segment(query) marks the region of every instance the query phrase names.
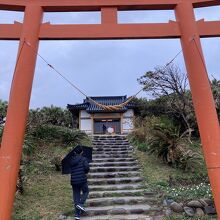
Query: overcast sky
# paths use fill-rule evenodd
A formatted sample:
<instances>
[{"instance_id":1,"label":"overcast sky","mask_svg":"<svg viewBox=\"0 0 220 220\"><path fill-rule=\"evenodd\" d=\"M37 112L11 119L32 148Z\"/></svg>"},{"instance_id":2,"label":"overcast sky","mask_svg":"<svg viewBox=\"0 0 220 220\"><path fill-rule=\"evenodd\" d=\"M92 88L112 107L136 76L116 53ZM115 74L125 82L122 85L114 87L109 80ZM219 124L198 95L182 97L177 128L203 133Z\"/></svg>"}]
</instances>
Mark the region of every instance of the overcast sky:
<instances>
[{"instance_id":1,"label":"overcast sky","mask_svg":"<svg viewBox=\"0 0 220 220\"><path fill-rule=\"evenodd\" d=\"M156 66L166 64L181 50L180 40L136 40L82 41L41 41L39 52L44 58L73 82L81 88L84 92L90 96L132 95L138 91L141 87L137 84L137 78L143 75L146 71L151 70ZM31 108L54 105L64 107L68 104L81 103L84 97L75 90L69 85L58 75L46 66L38 57L31 99ZM0 41L0 99L4 100L8 100L10 85L14 68L18 45L17 41ZM153 11L143 12L119 12L119 23L167 22L175 19L173 11ZM210 77L213 75L220 80L220 38L211 38L209 39L202 39L202 44ZM54 24L65 23L100 23L100 13L62 13L58 14L52 13L46 13L44 17L44 22L49 21ZM196 9L196 19L215 20L220 20L220 7L214 7L210 8ZM0 23L13 23L14 20L22 22L23 17L23 13L0 11ZM180 66L181 70L185 72L185 68L182 53L174 62ZM146 93L141 93L138 97L147 97Z\"/></svg>"}]
</instances>

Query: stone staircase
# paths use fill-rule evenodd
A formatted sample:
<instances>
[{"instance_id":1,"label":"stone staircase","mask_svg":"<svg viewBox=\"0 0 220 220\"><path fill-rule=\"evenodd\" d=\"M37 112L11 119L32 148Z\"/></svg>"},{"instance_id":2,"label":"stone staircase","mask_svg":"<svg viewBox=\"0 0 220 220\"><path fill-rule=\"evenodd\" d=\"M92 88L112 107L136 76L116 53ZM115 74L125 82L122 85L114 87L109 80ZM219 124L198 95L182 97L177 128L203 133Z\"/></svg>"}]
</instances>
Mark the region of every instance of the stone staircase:
<instances>
[{"instance_id":1,"label":"stone staircase","mask_svg":"<svg viewBox=\"0 0 220 220\"><path fill-rule=\"evenodd\" d=\"M94 151L93 156L93 160L88 178L90 192L90 196L86 203L87 211L81 219L84 220L123 220L127 219L134 220L142 220L163 219L157 216L161 210L153 204L156 204L156 200L153 194L144 190L143 181L138 163L133 154L133 147L129 145L129 142L127 141L125 136L93 136L93 145Z\"/></svg>"}]
</instances>

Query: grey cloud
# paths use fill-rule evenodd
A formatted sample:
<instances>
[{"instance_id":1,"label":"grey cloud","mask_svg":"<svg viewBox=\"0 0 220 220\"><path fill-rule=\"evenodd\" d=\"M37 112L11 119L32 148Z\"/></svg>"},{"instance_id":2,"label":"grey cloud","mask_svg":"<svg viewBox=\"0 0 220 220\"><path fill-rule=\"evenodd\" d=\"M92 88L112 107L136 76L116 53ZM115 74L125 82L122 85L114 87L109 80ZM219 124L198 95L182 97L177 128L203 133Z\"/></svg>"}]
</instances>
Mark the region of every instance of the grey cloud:
<instances>
[{"instance_id":1,"label":"grey cloud","mask_svg":"<svg viewBox=\"0 0 220 220\"><path fill-rule=\"evenodd\" d=\"M181 49L180 40L174 40L112 40L108 41L41 41L39 52L55 67L89 95L132 95L141 88L135 80L147 71L152 69L158 65L164 65L174 57ZM81 102L84 97L75 90L69 85L58 75L46 66L44 62L38 57L32 93L31 104L32 108L43 106L54 105L65 107L67 103L72 103ZM0 44L0 99L8 100L9 89L15 62L18 42L8 42L2 41ZM220 56L220 37L213 39L203 39L202 43L209 73L219 78L219 73L220 65L217 61ZM137 12L136 14L120 12L119 16L120 22L130 21L131 22L166 22L170 19L175 20L173 12L158 11L154 12ZM72 13L62 16L47 13L44 18L44 22L49 21L53 23L68 23L77 22L81 19L82 23L95 23L100 20L100 14L96 13L92 18L89 14L78 14ZM219 11L220 7L215 7L211 14L209 9L196 9L196 16L197 20L203 17L207 19L219 19ZM0 18L4 18L4 22L8 21L13 22L11 18L15 20L22 20L22 13L7 15L7 13L2 16L0 11ZM174 61L185 71L185 67L182 54ZM140 96L147 96L143 92Z\"/></svg>"}]
</instances>

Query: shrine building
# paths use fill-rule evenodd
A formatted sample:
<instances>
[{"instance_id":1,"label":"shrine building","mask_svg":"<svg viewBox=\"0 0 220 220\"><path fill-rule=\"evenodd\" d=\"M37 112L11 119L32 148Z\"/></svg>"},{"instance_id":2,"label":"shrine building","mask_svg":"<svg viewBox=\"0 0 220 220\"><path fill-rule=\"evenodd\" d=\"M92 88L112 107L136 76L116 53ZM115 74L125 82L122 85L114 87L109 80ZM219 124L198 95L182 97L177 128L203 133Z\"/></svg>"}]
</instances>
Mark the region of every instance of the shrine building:
<instances>
[{"instance_id":1,"label":"shrine building","mask_svg":"<svg viewBox=\"0 0 220 220\"><path fill-rule=\"evenodd\" d=\"M72 113L73 119L73 127L84 131L88 134L92 135L99 134L128 134L133 130L134 126L134 115L135 105L131 102L126 105L120 109L112 111L105 110L97 105L88 98L87 98L80 104L73 104L75 105L68 104L67 106L68 110ZM127 100L127 96L101 96L97 97L89 97L98 103L109 106L115 105L119 105L123 103Z\"/></svg>"}]
</instances>

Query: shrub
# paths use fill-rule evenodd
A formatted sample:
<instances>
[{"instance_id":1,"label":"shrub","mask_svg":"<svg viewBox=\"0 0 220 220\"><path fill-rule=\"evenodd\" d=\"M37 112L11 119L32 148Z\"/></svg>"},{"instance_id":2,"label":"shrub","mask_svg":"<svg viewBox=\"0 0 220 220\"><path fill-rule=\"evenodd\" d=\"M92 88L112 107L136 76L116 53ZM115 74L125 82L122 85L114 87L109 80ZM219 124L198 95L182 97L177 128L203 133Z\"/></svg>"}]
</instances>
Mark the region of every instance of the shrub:
<instances>
[{"instance_id":1,"label":"shrub","mask_svg":"<svg viewBox=\"0 0 220 220\"><path fill-rule=\"evenodd\" d=\"M151 134L150 132L149 119L151 119L147 117L145 118L138 117L134 119L135 129L128 135L128 139L136 146L137 146L138 150L145 152L148 150L148 140Z\"/></svg>"},{"instance_id":2,"label":"shrub","mask_svg":"<svg viewBox=\"0 0 220 220\"><path fill-rule=\"evenodd\" d=\"M4 127L0 126L0 140L1 140L3 132L3 128Z\"/></svg>"},{"instance_id":3,"label":"shrub","mask_svg":"<svg viewBox=\"0 0 220 220\"><path fill-rule=\"evenodd\" d=\"M36 145L34 141L32 136L28 135L26 135L24 141L22 154L22 158L24 162L28 162L29 161L31 156L33 155Z\"/></svg>"},{"instance_id":4,"label":"shrub","mask_svg":"<svg viewBox=\"0 0 220 220\"><path fill-rule=\"evenodd\" d=\"M7 108L8 104L6 101L2 101L0 98L0 117L6 117Z\"/></svg>"},{"instance_id":5,"label":"shrub","mask_svg":"<svg viewBox=\"0 0 220 220\"><path fill-rule=\"evenodd\" d=\"M158 155L157 156L162 158L164 162L171 164L174 164L177 157L177 148L179 140L180 134L179 128L174 125L174 123L166 118L158 118L154 117L151 121L152 135L151 139L149 141L149 153L154 154Z\"/></svg>"},{"instance_id":6,"label":"shrub","mask_svg":"<svg viewBox=\"0 0 220 220\"><path fill-rule=\"evenodd\" d=\"M62 126L67 127L71 127L72 121L71 113L68 110L60 108L60 107L51 106L49 107L44 107L40 109L30 110L28 124L29 129L32 129L30 128L34 127L46 124L51 125Z\"/></svg>"},{"instance_id":7,"label":"shrub","mask_svg":"<svg viewBox=\"0 0 220 220\"><path fill-rule=\"evenodd\" d=\"M67 145L75 145L80 144L84 141L89 140L88 136L83 132L79 130L75 130L64 127L51 125L40 125L42 126L38 126L32 133L33 136L39 139L50 142L51 141L56 142Z\"/></svg>"},{"instance_id":8,"label":"shrub","mask_svg":"<svg viewBox=\"0 0 220 220\"><path fill-rule=\"evenodd\" d=\"M162 158L164 162L182 169L186 171L189 170L194 170L197 166L202 164L202 160L203 158L201 154L197 152L192 151L189 147L188 141L184 138L184 134L180 134L180 127L176 126L172 121L166 118L153 118L152 123L152 137L149 141L149 153L153 153Z\"/></svg>"}]
</instances>

